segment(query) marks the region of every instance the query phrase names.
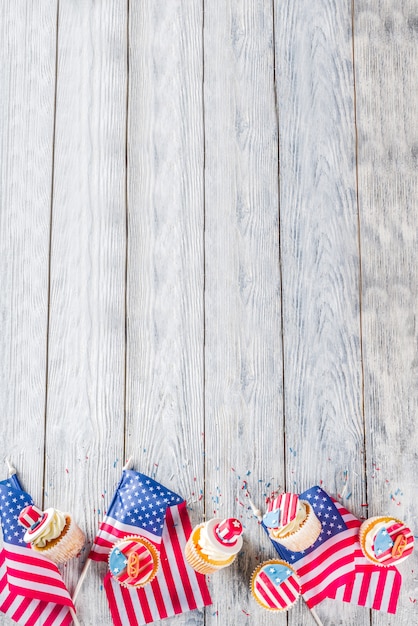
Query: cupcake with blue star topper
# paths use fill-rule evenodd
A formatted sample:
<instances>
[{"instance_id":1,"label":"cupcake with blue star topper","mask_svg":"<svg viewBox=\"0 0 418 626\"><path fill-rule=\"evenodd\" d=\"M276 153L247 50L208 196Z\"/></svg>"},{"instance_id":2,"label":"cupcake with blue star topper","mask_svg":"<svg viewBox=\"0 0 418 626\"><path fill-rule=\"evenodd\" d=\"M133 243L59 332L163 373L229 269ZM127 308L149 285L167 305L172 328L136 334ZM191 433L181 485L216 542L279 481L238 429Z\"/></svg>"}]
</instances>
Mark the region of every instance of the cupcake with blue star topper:
<instances>
[{"instance_id":1,"label":"cupcake with blue star topper","mask_svg":"<svg viewBox=\"0 0 418 626\"><path fill-rule=\"evenodd\" d=\"M277 612L284 612L290 609L297 601L301 593L301 587L299 579L295 571L287 562L277 559L273 559L261 563L253 572L250 585L251 594L258 604L266 610Z\"/></svg>"},{"instance_id":2,"label":"cupcake with blue star topper","mask_svg":"<svg viewBox=\"0 0 418 626\"><path fill-rule=\"evenodd\" d=\"M125 587L129 587L140 588L151 582L157 574L159 567L159 558L158 553L153 544L144 538L135 535L128 536L115 543L109 554L109 569L112 576L118 583Z\"/></svg>"},{"instance_id":3,"label":"cupcake with blue star topper","mask_svg":"<svg viewBox=\"0 0 418 626\"><path fill-rule=\"evenodd\" d=\"M273 540L281 544L289 550L297 552L303 551L315 543L321 532L322 526L315 514L309 502L299 499L298 494L288 493L282 493L277 496L268 502L267 510L262 519L264 525L267 529L270 536Z\"/></svg>"},{"instance_id":4,"label":"cupcake with blue star topper","mask_svg":"<svg viewBox=\"0 0 418 626\"><path fill-rule=\"evenodd\" d=\"M383 567L388 567L392 565L396 565L403 561L412 553L414 545L414 537L411 530L401 521L395 518L388 516L378 516L367 519L362 525L359 532L360 545L365 557L376 565Z\"/></svg>"}]
</instances>

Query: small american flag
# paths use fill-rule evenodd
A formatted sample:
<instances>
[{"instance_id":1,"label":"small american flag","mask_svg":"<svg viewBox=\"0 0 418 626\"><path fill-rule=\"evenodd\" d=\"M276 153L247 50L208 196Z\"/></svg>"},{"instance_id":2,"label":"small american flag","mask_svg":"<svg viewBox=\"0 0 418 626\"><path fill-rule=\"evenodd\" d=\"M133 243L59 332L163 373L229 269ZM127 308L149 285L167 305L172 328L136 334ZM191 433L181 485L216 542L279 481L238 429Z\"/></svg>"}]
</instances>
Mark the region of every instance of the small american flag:
<instances>
[{"instance_id":1,"label":"small american flag","mask_svg":"<svg viewBox=\"0 0 418 626\"><path fill-rule=\"evenodd\" d=\"M72 623L71 610L74 610L74 606L56 565L51 561L30 548L24 542L25 529L17 522L20 511L26 506L33 504L32 498L21 487L15 474L8 479L0 482L0 511L3 534L3 546L0 552L0 611L19 624L30 626L45 624L49 626L66 626Z\"/></svg>"},{"instance_id":2,"label":"small american flag","mask_svg":"<svg viewBox=\"0 0 418 626\"><path fill-rule=\"evenodd\" d=\"M321 534L311 547L301 552L292 552L272 539L272 543L281 557L294 567L301 581L303 597L311 609L326 598L339 599L359 605L395 613L400 589L400 574L395 567L385 569L372 565L363 557L359 542L359 530L361 523L357 518L341 505L328 496L320 487L315 486L300 495L300 499L308 501L322 525Z\"/></svg>"},{"instance_id":3,"label":"small american flag","mask_svg":"<svg viewBox=\"0 0 418 626\"><path fill-rule=\"evenodd\" d=\"M195 572L187 563L184 556L184 548L192 529L184 500L151 478L132 470L124 470L123 474L105 518L101 523L89 557L94 561L107 561L109 553L116 541L130 535L145 537L155 545L160 555L160 567L156 576L152 582L140 589L122 587L109 573L105 576L104 584L113 620L116 626L138 626L211 604L211 600L204 576Z\"/></svg>"}]
</instances>

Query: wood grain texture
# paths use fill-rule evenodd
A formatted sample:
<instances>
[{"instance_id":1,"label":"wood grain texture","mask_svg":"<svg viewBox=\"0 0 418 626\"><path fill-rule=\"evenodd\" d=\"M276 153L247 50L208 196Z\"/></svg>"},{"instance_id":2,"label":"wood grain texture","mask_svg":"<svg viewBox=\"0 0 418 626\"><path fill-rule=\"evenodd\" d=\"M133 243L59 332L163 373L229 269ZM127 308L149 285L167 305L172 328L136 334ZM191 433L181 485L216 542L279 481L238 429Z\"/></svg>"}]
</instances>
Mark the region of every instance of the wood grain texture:
<instances>
[{"instance_id":1,"label":"wood grain texture","mask_svg":"<svg viewBox=\"0 0 418 626\"><path fill-rule=\"evenodd\" d=\"M286 617L261 611L249 596L248 585L254 565L276 554L248 509L247 491L261 508L267 495L278 486L297 491L321 481L332 496L342 491L346 469L351 498L343 501L357 516L390 512L414 525L418 520L413 478L417 465L417 299L418 11L416 0L281 0L198 0L73 0L17 2L0 2L0 406L3 425L0 460L10 453L25 486L40 504L69 510L88 536L87 550L63 569L70 591L74 588L99 523L112 496L126 456L132 455L135 469L151 475L187 499L193 524L215 517L239 516L245 527L245 548L233 565L209 578L214 605L161 622L166 626L306 625L315 623L302 601ZM404 579L398 615L392 617L328 600L317 608L325 626L395 626L415 623L418 593L416 556L400 566ZM107 566L93 564L77 603L82 626L112 625L101 581ZM14 623L0 615L1 626Z\"/></svg>"},{"instance_id":2,"label":"wood grain texture","mask_svg":"<svg viewBox=\"0 0 418 626\"><path fill-rule=\"evenodd\" d=\"M58 80L57 87L53 215L52 224L49 365L46 450L45 505L70 511L88 536L89 542L81 558L70 561L65 568L66 579L73 590L93 538L121 474L124 450L125 289L126 233L125 184L127 57L127 3L61 0L59 10L58 39ZM78 612L82 625L109 624L110 618L98 566L94 563L78 600Z\"/></svg>"},{"instance_id":3,"label":"wood grain texture","mask_svg":"<svg viewBox=\"0 0 418 626\"><path fill-rule=\"evenodd\" d=\"M130 3L129 65L130 69L129 93L128 216L128 322L126 451L133 455L136 469L152 476L188 500L193 524L201 521L203 514L203 500L199 493L204 490L203 453L203 360L204 338L203 293L204 278L203 243L204 210L203 199L203 167L204 159L202 93L202 4L193 0ZM204 612L197 611L166 620L165 624L184 624L196 626L203 623Z\"/></svg>"},{"instance_id":4,"label":"wood grain texture","mask_svg":"<svg viewBox=\"0 0 418 626\"><path fill-rule=\"evenodd\" d=\"M46 367L48 308L48 267L50 224L55 76L56 2L35 1L29 6L11 1L0 3L0 224L0 409L2 428L0 447L1 479L6 477L6 466L2 463L8 455L17 468L23 485L38 500L42 498L43 476Z\"/></svg>"},{"instance_id":5,"label":"wood grain texture","mask_svg":"<svg viewBox=\"0 0 418 626\"><path fill-rule=\"evenodd\" d=\"M249 3L232 0L225 2L206 2L204 35L205 67L204 87L206 163L205 178L206 217L205 312L205 410L206 518L237 516L245 525L245 548L231 567L212 577L214 611L208 610L206 624L241 624L245 623L284 624L287 618L262 611L250 597L249 582L252 571L258 562L274 555L274 550L248 510L245 482L258 506L264 505L265 493L284 482L282 392L282 360L278 218L277 126L274 87L273 13L270 3Z\"/></svg>"},{"instance_id":6,"label":"wood grain texture","mask_svg":"<svg viewBox=\"0 0 418 626\"><path fill-rule=\"evenodd\" d=\"M369 515L378 515L386 512L409 522L416 535L418 514L415 473L417 453L416 417L418 408L417 371L417 334L418 278L417 261L418 239L418 174L417 165L418 143L418 4L413 0L394 4L388 1L370 2L358 0L355 6L355 52L359 161L359 205L360 209L363 288L363 343L365 378L365 413L366 417ZM417 559L416 554L399 567L405 577L397 619L375 613L372 624L379 626L416 622L416 605L412 602L417 596Z\"/></svg>"},{"instance_id":7,"label":"wood grain texture","mask_svg":"<svg viewBox=\"0 0 418 626\"><path fill-rule=\"evenodd\" d=\"M356 514L362 514L361 504L364 500L364 438L362 412L362 379L360 345L358 224L356 200L354 99L352 52L352 19L350 2L313 2L303 0L276 3L275 26L277 89L280 126L280 201L283 310L286 459L286 487L297 492L322 481L326 490L335 497L345 485L343 472L348 469L350 500L344 502ZM342 607L335 601L317 609L325 623L368 624L368 612L349 605ZM308 623L307 608L301 603L289 615L289 624Z\"/></svg>"}]
</instances>

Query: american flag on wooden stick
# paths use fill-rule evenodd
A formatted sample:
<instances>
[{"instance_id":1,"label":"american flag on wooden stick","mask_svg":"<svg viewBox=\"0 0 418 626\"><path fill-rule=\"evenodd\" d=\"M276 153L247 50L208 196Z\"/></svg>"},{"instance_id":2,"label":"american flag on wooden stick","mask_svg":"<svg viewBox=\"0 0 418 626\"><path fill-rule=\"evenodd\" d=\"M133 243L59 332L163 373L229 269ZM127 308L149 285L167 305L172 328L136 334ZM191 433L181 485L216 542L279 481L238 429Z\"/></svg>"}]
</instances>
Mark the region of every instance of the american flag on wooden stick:
<instances>
[{"instance_id":1,"label":"american flag on wooden stick","mask_svg":"<svg viewBox=\"0 0 418 626\"><path fill-rule=\"evenodd\" d=\"M19 624L26 626L37 626L42 623L51 626L66 626L72 623L71 610L74 610L74 606L56 565L51 561L33 550L24 543L25 529L17 522L20 511L26 506L33 504L32 498L21 487L15 474L8 479L0 482L0 516L3 535L3 546L0 552L0 611Z\"/></svg>"},{"instance_id":2,"label":"american flag on wooden stick","mask_svg":"<svg viewBox=\"0 0 418 626\"><path fill-rule=\"evenodd\" d=\"M104 584L114 624L119 625L139 626L211 604L211 600L204 576L195 572L187 563L184 556L184 548L192 529L186 507L186 502L180 497L149 477L132 470L124 470L123 474L105 518L101 523L90 554L90 559L98 561L107 561L109 553L116 541L125 537L135 535L143 537L152 542L160 553L160 568L154 580L140 589L122 587L109 573L105 576Z\"/></svg>"},{"instance_id":3,"label":"american flag on wooden stick","mask_svg":"<svg viewBox=\"0 0 418 626\"><path fill-rule=\"evenodd\" d=\"M377 609L395 614L401 585L401 575L395 567L383 568L373 565L363 557L359 542L359 530L361 523L358 519L340 504L331 498L320 487L315 486L300 494L300 499L308 501L322 524L321 534L314 544L303 552L292 552L271 538L272 543L281 557L294 567L301 580L302 594L308 606L312 608L326 598L338 599L370 608Z\"/></svg>"}]
</instances>

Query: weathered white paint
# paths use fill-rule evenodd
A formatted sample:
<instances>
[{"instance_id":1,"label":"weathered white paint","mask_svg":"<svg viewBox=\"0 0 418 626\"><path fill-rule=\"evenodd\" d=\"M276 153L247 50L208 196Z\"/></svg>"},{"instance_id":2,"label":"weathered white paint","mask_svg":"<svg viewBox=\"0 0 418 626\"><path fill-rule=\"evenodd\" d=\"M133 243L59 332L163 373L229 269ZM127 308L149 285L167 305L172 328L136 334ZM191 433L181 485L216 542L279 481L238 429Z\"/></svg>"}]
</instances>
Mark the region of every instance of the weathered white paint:
<instances>
[{"instance_id":1,"label":"weathered white paint","mask_svg":"<svg viewBox=\"0 0 418 626\"><path fill-rule=\"evenodd\" d=\"M351 2L295 2L277 2L276 22L276 59L277 93L279 111L281 256L283 281L283 312L286 457L286 486L299 491L322 481L325 488L332 494L341 492L344 485L343 471L348 470L352 498L345 502L358 514L363 512L359 504L364 501L364 478L361 357L360 352L358 222L356 198L354 88L353 83ZM344 609L344 624L367 623L367 611L346 605ZM317 608L324 623L335 623L342 609L336 602ZM301 604L289 615L289 623L296 625L308 620L305 607Z\"/></svg>"},{"instance_id":2,"label":"weathered white paint","mask_svg":"<svg viewBox=\"0 0 418 626\"><path fill-rule=\"evenodd\" d=\"M130 4L129 66L130 70L129 92L128 215L127 315L128 319L126 451L134 456L135 468L152 476L189 500L193 524L201 522L204 502L197 499L204 486L203 447L204 324L203 305L204 273L203 240L204 206L203 172L204 154L202 104L202 5L192 0L161 1ZM174 624L201 625L204 620L203 610L166 620L167 626Z\"/></svg>"},{"instance_id":3,"label":"weathered white paint","mask_svg":"<svg viewBox=\"0 0 418 626\"><path fill-rule=\"evenodd\" d=\"M168 625L315 624L302 602L285 617L259 610L248 594L248 581L255 564L275 554L246 506L245 480L257 506L275 486L302 489L319 481L335 496L344 486L342 473L348 469L350 498L344 501L357 515L387 511L416 523L413 484L417 442L415 431L417 192L416 159L418 141L416 80L418 10L414 0L374 0L260 2L201 0L122 1L60 0L59 4L36 0L27 4L3 2L0 7L0 243L1 316L0 397L4 433L0 445L0 460L9 454L27 488L41 504L69 509L92 540L128 454L137 469L153 475L188 499L193 524L215 515L241 517L246 529L244 550L234 565L209 579L214 606L162 622ZM378 626L415 623L416 557L402 566L404 585L399 615L394 618L329 601L317 608L324 625ZM111 621L101 584L105 568L93 563L77 602L82 625L110 626ZM87 552L63 569L70 589L74 588Z\"/></svg>"},{"instance_id":4,"label":"weathered white paint","mask_svg":"<svg viewBox=\"0 0 418 626\"><path fill-rule=\"evenodd\" d=\"M88 535L90 542L81 557L68 563L65 573L70 589L74 588L99 521L118 481L123 463L124 421L126 212L125 195L126 176L125 157L127 62L127 3L102 3L67 0L59 2L57 91L51 258L51 275L49 325L49 373L47 390L45 504L69 509ZM107 624L109 616L105 595L101 590L100 567L95 564L91 568L77 602L81 624Z\"/></svg>"},{"instance_id":5,"label":"weathered white paint","mask_svg":"<svg viewBox=\"0 0 418 626\"><path fill-rule=\"evenodd\" d=\"M417 79L418 55L418 4L413 0L394 3L386 0L377 3L362 0L356 3L355 26L355 53L359 162L359 207L361 220L363 351L364 355L368 509L369 515L375 515L385 511L399 518L408 520L417 535L418 507L416 492L417 442L416 418L418 409L417 356L418 271L417 266L418 236L418 112ZM417 578L418 560L416 554L400 566L404 580L400 606L396 618L373 614L373 625L406 624L416 621L416 606L410 601L417 597Z\"/></svg>"},{"instance_id":6,"label":"weathered white paint","mask_svg":"<svg viewBox=\"0 0 418 626\"><path fill-rule=\"evenodd\" d=\"M207 624L216 624L226 619L232 624L247 623L243 610L251 615L247 620L262 620L264 624L286 624L286 617L263 612L250 598L249 581L257 562L274 555L271 545L247 509L244 481L248 482L253 498L260 504L264 503L265 483L283 483L282 355L279 257L277 121L275 105L274 72L273 17L268 3L222 2L205 2L205 80L204 85L206 169L205 174L205 368L206 516L238 516L245 525L246 547L230 570L212 576L215 615L208 609Z\"/></svg>"},{"instance_id":7,"label":"weathered white paint","mask_svg":"<svg viewBox=\"0 0 418 626\"><path fill-rule=\"evenodd\" d=\"M2 431L0 449L0 462L9 454L15 465L27 469L22 478L25 485L38 499L42 497L43 476L47 330L48 318L48 263L50 230L55 68L55 35L56 7L54 2L33 2L30 7L12 1L1 3L0 10L0 246L0 317L1 321L0 344L0 404ZM6 476L6 466L2 466L1 474Z\"/></svg>"}]
</instances>

